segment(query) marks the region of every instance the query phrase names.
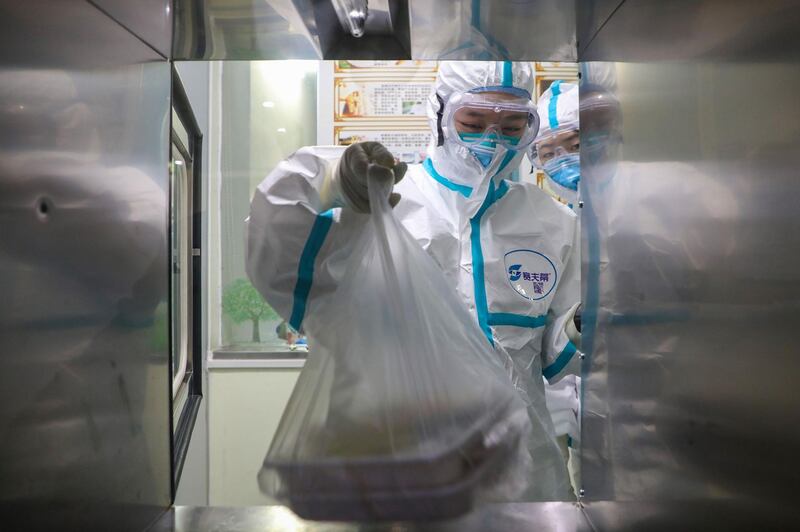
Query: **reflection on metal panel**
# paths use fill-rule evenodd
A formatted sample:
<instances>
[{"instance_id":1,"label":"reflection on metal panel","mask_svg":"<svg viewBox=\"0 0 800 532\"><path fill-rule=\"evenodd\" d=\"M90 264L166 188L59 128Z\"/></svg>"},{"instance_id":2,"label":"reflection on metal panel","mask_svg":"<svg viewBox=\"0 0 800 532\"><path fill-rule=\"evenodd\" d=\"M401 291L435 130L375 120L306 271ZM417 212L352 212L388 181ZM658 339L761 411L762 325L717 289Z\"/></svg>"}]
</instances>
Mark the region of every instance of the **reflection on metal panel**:
<instances>
[{"instance_id":1,"label":"reflection on metal panel","mask_svg":"<svg viewBox=\"0 0 800 532\"><path fill-rule=\"evenodd\" d=\"M169 57L172 33L172 0L138 0L134 2L127 0L89 0L147 43L165 57Z\"/></svg>"},{"instance_id":2,"label":"reflection on metal panel","mask_svg":"<svg viewBox=\"0 0 800 532\"><path fill-rule=\"evenodd\" d=\"M626 0L579 0L576 4L576 29L578 45L578 53L579 57L583 56L584 52L592 40L603 25L609 18Z\"/></svg>"},{"instance_id":3,"label":"reflection on metal panel","mask_svg":"<svg viewBox=\"0 0 800 532\"><path fill-rule=\"evenodd\" d=\"M491 1L445 0L432 2L427 0L411 0L411 37L412 55L413 59L512 60L575 61L577 56L575 30L575 2L556 0L495 0Z\"/></svg>"},{"instance_id":4,"label":"reflection on metal panel","mask_svg":"<svg viewBox=\"0 0 800 532\"><path fill-rule=\"evenodd\" d=\"M583 511L592 531L635 532L670 531L679 530L683 532L694 531L742 531L791 530L797 528L798 511L789 504L778 505L771 501L752 501L748 502L724 500L685 501L687 500L650 503L637 502L633 503L603 501L584 504Z\"/></svg>"},{"instance_id":5,"label":"reflection on metal panel","mask_svg":"<svg viewBox=\"0 0 800 532\"><path fill-rule=\"evenodd\" d=\"M370 2L361 38L352 37L349 26L337 0L239 0L232 2L225 0L189 0L178 5L175 41L173 50L175 59L225 59L229 60L346 58L351 59L401 59L410 57L408 0L385 0Z\"/></svg>"},{"instance_id":6,"label":"reflection on metal panel","mask_svg":"<svg viewBox=\"0 0 800 532\"><path fill-rule=\"evenodd\" d=\"M800 111L795 100L800 88L800 71L795 64L700 63L682 64L592 63L584 65L581 118L584 276L585 281L584 344L590 354L590 372L584 378L583 479L588 500L651 500L693 499L780 500L783 492L799 480L800 472L794 465L800 441L800 397L796 392L800 371L795 335L800 299L800 222L795 210L800 198Z\"/></svg>"},{"instance_id":7,"label":"reflection on metal panel","mask_svg":"<svg viewBox=\"0 0 800 532\"><path fill-rule=\"evenodd\" d=\"M788 530L797 513L790 505L777 507L757 502L744 504L730 501L711 501L648 503L622 503L605 501L579 505L563 502L495 504L482 507L466 517L453 521L410 524L389 524L323 523L303 521L283 506L240 507L236 508L176 506L163 515L150 530L154 532L187 532L219 530L294 532L387 532L396 530L426 532L577 532L600 531L631 532L671 530L691 531L724 530L728 531L777 530Z\"/></svg>"},{"instance_id":8,"label":"reflection on metal panel","mask_svg":"<svg viewBox=\"0 0 800 532\"><path fill-rule=\"evenodd\" d=\"M170 503L170 480L167 315L167 165L170 70L166 62L132 64L140 60L158 61L159 55L86 2L30 2L25 5L42 17L41 25L26 15L13 19L21 26L3 34L4 38L28 37L26 41L10 43L5 52L16 49L15 66L0 70L0 253L0 353L0 503L3 526L10 529L140 530ZM27 45L45 28L57 29L47 40ZM69 12L71 19L57 22L57 16Z\"/></svg>"},{"instance_id":9,"label":"reflection on metal panel","mask_svg":"<svg viewBox=\"0 0 800 532\"><path fill-rule=\"evenodd\" d=\"M338 532L409 530L435 532L529 532L533 530L540 532L587 532L591 530L580 508L574 504L562 502L487 505L458 520L414 524L338 523L313 522L301 520L285 507L273 506L227 508L201 507L177 507L170 510L151 528L152 532L191 532L203 530L275 531Z\"/></svg>"},{"instance_id":10,"label":"reflection on metal panel","mask_svg":"<svg viewBox=\"0 0 800 532\"><path fill-rule=\"evenodd\" d=\"M422 523L417 525L316 523L300 520L286 508L279 506L245 507L236 508L176 507L167 512L152 528L152 532L184 532L204 530L268 531L339 532L410 530L425 532L566 532L611 531L620 532L632 532L670 530L692 531L723 530L786 530L797 514L790 504L780 508L760 503L746 504L723 501L681 502L649 503L594 502L579 506L564 502L500 504L484 506L464 518L449 522Z\"/></svg>"},{"instance_id":11,"label":"reflection on metal panel","mask_svg":"<svg viewBox=\"0 0 800 532\"><path fill-rule=\"evenodd\" d=\"M385 0L368 3L372 14L367 20L364 36L359 39L349 36L336 14L331 0L188 0L177 5L174 59L402 59L410 57L414 59L499 59L557 61L576 61L575 1L553 0L495 0L491 1L459 0Z\"/></svg>"},{"instance_id":12,"label":"reflection on metal panel","mask_svg":"<svg viewBox=\"0 0 800 532\"><path fill-rule=\"evenodd\" d=\"M311 0L186 0L177 3L173 56L174 60L189 59L235 60L280 59L322 59L322 51ZM338 27L338 21L334 14L329 23Z\"/></svg>"},{"instance_id":13,"label":"reflection on metal panel","mask_svg":"<svg viewBox=\"0 0 800 532\"><path fill-rule=\"evenodd\" d=\"M354 9L346 11L348 5L357 6L359 2L339 0L312 1L315 25L318 31L324 59L350 58L355 59L410 59L409 8L407 0L374 0L369 3L366 20L360 23L358 14L364 13Z\"/></svg>"},{"instance_id":14,"label":"reflection on metal panel","mask_svg":"<svg viewBox=\"0 0 800 532\"><path fill-rule=\"evenodd\" d=\"M758 61L797 60L800 56L800 34L796 31L800 23L800 6L796 0L765 0L756 2L749 0L631 0L623 3L603 27L608 14L605 9L598 9L589 1L578 2L579 29L602 26L602 31L589 43L581 33L580 59L584 61L669 61L673 60Z\"/></svg>"},{"instance_id":15,"label":"reflection on metal panel","mask_svg":"<svg viewBox=\"0 0 800 532\"><path fill-rule=\"evenodd\" d=\"M126 31L89 3L83 1L27 0L23 2L0 1L0 64L7 68L14 66L22 68L99 68L117 66L123 61L128 64L159 59L160 57L133 35Z\"/></svg>"}]
</instances>

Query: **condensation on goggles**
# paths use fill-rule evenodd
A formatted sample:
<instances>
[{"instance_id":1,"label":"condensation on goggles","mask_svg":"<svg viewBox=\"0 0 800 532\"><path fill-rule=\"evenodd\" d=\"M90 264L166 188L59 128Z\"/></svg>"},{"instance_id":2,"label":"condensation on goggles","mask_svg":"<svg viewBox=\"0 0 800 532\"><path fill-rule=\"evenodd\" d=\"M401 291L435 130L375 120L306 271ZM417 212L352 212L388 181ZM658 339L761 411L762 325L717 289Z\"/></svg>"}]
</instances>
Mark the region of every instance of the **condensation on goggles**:
<instances>
[{"instance_id":1,"label":"condensation on goggles","mask_svg":"<svg viewBox=\"0 0 800 532\"><path fill-rule=\"evenodd\" d=\"M532 143L538 130L538 117L535 106L530 100L516 97L508 98L489 98L487 94L462 93L451 97L444 114L443 126L446 136L467 147L487 141L499 144L509 148L520 149L527 147Z\"/></svg>"}]
</instances>

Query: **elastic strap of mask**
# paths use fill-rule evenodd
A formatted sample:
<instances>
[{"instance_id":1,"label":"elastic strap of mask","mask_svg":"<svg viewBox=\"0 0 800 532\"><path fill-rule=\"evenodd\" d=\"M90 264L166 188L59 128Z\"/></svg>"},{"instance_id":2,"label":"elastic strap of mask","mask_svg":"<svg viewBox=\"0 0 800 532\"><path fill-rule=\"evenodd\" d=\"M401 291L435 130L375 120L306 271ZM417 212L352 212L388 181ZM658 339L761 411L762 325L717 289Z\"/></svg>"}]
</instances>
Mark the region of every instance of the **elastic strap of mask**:
<instances>
[{"instance_id":1,"label":"elastic strap of mask","mask_svg":"<svg viewBox=\"0 0 800 532\"><path fill-rule=\"evenodd\" d=\"M445 104L443 99L437 92L436 96L439 104L439 107L436 114L437 118L437 147L443 146L444 142L444 136L442 127L443 113Z\"/></svg>"}]
</instances>

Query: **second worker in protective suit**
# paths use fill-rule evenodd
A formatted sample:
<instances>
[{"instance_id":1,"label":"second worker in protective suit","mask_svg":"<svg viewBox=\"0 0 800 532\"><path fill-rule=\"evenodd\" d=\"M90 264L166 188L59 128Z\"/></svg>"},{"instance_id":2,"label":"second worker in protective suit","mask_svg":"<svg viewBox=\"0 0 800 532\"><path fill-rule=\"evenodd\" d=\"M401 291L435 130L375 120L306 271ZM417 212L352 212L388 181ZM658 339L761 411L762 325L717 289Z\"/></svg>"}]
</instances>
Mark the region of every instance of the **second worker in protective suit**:
<instances>
[{"instance_id":1,"label":"second worker in protective suit","mask_svg":"<svg viewBox=\"0 0 800 532\"><path fill-rule=\"evenodd\" d=\"M525 500L562 500L571 497L566 467L553 436L553 425L545 403L542 376L552 383L577 370L580 337L572 323L580 298L578 220L574 213L534 185L507 181L537 136L539 118L531 98L533 76L530 64L505 62L442 62L427 107L432 136L427 159L420 165L396 164L394 157L379 143L362 142L348 147L304 147L277 166L255 191L248 223L247 270L251 280L265 298L296 330L303 326L312 340L314 336L314 313L334 291L344 272L343 266L368 217L367 179L393 179L396 183L391 200L396 216L442 269L467 306L491 345L499 344L511 355L530 403L528 409L533 427L528 443L534 470Z\"/></svg>"}]
</instances>

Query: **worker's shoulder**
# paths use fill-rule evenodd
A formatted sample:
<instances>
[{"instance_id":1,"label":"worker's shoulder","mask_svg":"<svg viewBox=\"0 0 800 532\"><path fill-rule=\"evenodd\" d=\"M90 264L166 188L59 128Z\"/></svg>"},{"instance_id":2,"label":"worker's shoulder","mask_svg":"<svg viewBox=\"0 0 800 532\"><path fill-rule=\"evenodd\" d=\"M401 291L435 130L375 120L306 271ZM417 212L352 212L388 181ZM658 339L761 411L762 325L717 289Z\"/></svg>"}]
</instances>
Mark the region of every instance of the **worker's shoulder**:
<instances>
[{"instance_id":1,"label":"worker's shoulder","mask_svg":"<svg viewBox=\"0 0 800 532\"><path fill-rule=\"evenodd\" d=\"M278 188L288 187L292 190L298 186L302 187L304 183L311 183L320 182L340 158L346 147L338 146L307 146L299 149L278 163L263 180L258 187L259 191L264 192Z\"/></svg>"},{"instance_id":2,"label":"worker's shoulder","mask_svg":"<svg viewBox=\"0 0 800 532\"><path fill-rule=\"evenodd\" d=\"M309 177L318 175L322 175L332 167L341 157L346 147L342 146L307 146L299 149L278 164L274 171L279 177L289 174L299 174Z\"/></svg>"},{"instance_id":3,"label":"worker's shoulder","mask_svg":"<svg viewBox=\"0 0 800 532\"><path fill-rule=\"evenodd\" d=\"M538 213L549 216L563 218L565 221L577 219L577 215L566 205L557 200L544 190L532 183L520 182L512 182L506 181L509 187L509 195L515 197L519 198L524 201L533 209Z\"/></svg>"},{"instance_id":4,"label":"worker's shoulder","mask_svg":"<svg viewBox=\"0 0 800 532\"><path fill-rule=\"evenodd\" d=\"M306 146L299 149L289 156L286 160L297 159L320 159L328 161L337 160L341 157L347 146L335 146L330 145L326 146Z\"/></svg>"}]
</instances>

